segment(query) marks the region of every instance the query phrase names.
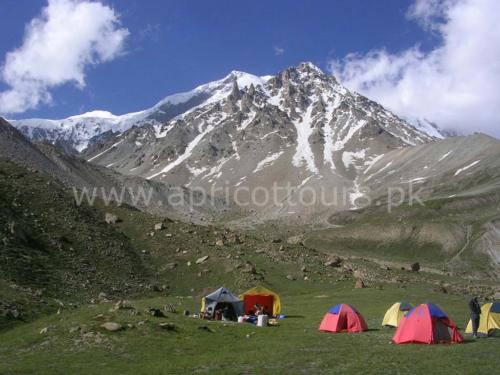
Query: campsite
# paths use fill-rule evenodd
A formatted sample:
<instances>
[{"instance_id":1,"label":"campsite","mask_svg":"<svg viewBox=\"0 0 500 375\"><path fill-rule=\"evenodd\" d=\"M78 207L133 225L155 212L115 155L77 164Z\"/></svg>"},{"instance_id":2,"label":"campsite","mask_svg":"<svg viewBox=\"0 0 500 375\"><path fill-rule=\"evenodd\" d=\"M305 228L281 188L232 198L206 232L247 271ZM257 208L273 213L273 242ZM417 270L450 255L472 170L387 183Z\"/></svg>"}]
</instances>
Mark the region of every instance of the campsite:
<instances>
[{"instance_id":1,"label":"campsite","mask_svg":"<svg viewBox=\"0 0 500 375\"><path fill-rule=\"evenodd\" d=\"M308 240L304 232L301 243L295 239L301 228L283 231L275 228L266 228L244 233L224 228L204 227L178 221L168 221L125 207L97 207L103 218L106 211L121 219L113 228L124 242L125 234L133 247L140 250L141 263L154 273L152 278L130 284L139 291L125 296L118 291L103 294L99 288L90 289L84 294L69 281L61 284L68 297L64 301L51 297L51 283L43 294L0 282L1 291L23 308L22 320L0 321L10 325L0 332L0 373L13 374L116 374L254 373L297 374L306 372L319 374L364 372L363 373L461 374L494 373L499 365L500 340L498 335L473 340L464 332L470 318L467 303L471 294L481 295L481 303L492 299L496 283L471 283L459 276L445 275L437 271L439 264L432 254L421 253L419 257L423 270L411 271L413 257L391 257L390 261L373 260L348 247L340 254ZM403 301L415 306L432 301L450 316L465 339L463 344L393 344L395 329L382 326L384 315L395 303ZM222 287L228 288L237 300L248 300L247 309L257 302L272 310L269 298L253 297L264 287L278 295L280 300L273 298L272 312L287 315L276 326L258 327L253 324L198 319L202 308L202 299ZM327 311L338 304L350 304L362 314L369 330L359 333L325 333L318 329ZM68 220L61 201L55 201L55 206L63 215L49 217L56 224L48 227L57 238L87 236L80 229L73 231L63 223ZM33 180L27 173L16 187L35 190L44 198L46 184ZM108 273L114 277L109 280L117 285L124 271ZM74 261L85 270L89 259L75 257ZM222 235L226 239L223 246L215 245ZM197 317L184 316L185 310ZM99 228L92 234L99 239ZM110 332L104 326L119 330ZM39 258L40 265L46 258Z\"/></svg>"},{"instance_id":2,"label":"campsite","mask_svg":"<svg viewBox=\"0 0 500 375\"><path fill-rule=\"evenodd\" d=\"M395 330L381 327L381 319L387 306L403 294L410 300L420 301L430 297L450 313L463 331L468 315L466 305L461 297L438 294L421 287L409 287L403 291L392 286L382 290L352 289L352 283L343 283L329 290L323 287L307 287L308 292L282 294L283 307L290 316L280 321L280 327L259 328L249 324L207 322L167 313L165 318L154 318L142 316L131 316L124 309L110 315L111 302L90 308L86 306L41 320L8 332L2 336L1 350L4 367L0 372L36 373L36 369L43 369L44 373L59 373L56 368L67 368L73 374L84 374L97 369L101 374L122 373L145 373L168 374L199 373L233 374L238 373L277 373L298 374L303 372L323 374L356 372L397 374L401 373L424 374L449 374L453 372L463 374L495 373L499 364L498 354L500 340L497 336L472 342L467 336L464 344L434 345L395 345L390 343ZM318 331L319 322L334 300L349 300L364 314L370 331L358 334L329 334ZM92 319L100 313L124 325L130 323L136 326L116 333L105 332L87 337L84 345L75 345L74 340L81 335L69 333L73 326L85 326L89 332L94 332L103 320ZM177 306L195 311L199 308L199 299L169 297L132 301L132 305L139 309L171 302ZM164 331L158 327L158 322L172 322L178 327L176 331ZM44 337L38 333L45 327L52 327ZM9 346L5 346L6 341L12 342ZM207 330L199 328L206 325Z\"/></svg>"},{"instance_id":3,"label":"campsite","mask_svg":"<svg viewBox=\"0 0 500 375\"><path fill-rule=\"evenodd\" d=\"M333 0L217 1L191 0L2 0L0 36L0 375L500 375L500 0Z\"/></svg>"}]
</instances>

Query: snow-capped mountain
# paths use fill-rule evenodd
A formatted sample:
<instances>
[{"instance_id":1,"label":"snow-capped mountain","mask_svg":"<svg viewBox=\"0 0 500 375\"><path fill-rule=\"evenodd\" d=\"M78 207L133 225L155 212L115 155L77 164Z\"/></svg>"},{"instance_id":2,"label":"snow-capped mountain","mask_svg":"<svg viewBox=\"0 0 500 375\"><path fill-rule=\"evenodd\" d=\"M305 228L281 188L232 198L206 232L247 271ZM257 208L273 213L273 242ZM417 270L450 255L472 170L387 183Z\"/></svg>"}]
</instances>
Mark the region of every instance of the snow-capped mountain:
<instances>
[{"instance_id":1,"label":"snow-capped mountain","mask_svg":"<svg viewBox=\"0 0 500 375\"><path fill-rule=\"evenodd\" d=\"M99 111L56 121L47 120L50 127L37 120L16 121L16 126L35 139L48 139L54 142L71 142L88 162L107 167L126 175L138 176L152 181L187 187L191 190L203 189L211 195L226 198L240 206L257 220L282 219L316 220L332 212L361 207L368 198L380 198L389 187L402 186L406 189L409 182L426 189L423 197L446 197L478 189L477 176L490 176L479 190L488 191L498 180L499 141L487 136L456 137L442 140L443 136L433 124L419 119L402 119L375 102L345 88L332 76L324 73L311 63L303 63L272 76L259 77L240 72L232 72L221 80L202 85L189 92L169 96L148 110L121 116ZM312 205L296 204L313 193L321 198ZM267 194L275 194L270 201Z\"/></svg>"},{"instance_id":2,"label":"snow-capped mountain","mask_svg":"<svg viewBox=\"0 0 500 375\"><path fill-rule=\"evenodd\" d=\"M322 186L340 187L352 190L345 202L339 204L339 208L352 208L361 193L359 183L361 172L385 153L399 148L433 142L436 138L404 121L378 104L340 85L334 77L326 74L311 63L303 63L298 66L287 69L272 77L257 77L242 73L233 73L224 79L223 89L215 91L209 98L167 121L132 128L120 134L89 146L84 153L87 160L115 169L120 172L179 185L209 189L225 187L232 189L240 187L269 187L275 183L315 189Z\"/></svg>"},{"instance_id":3,"label":"snow-capped mountain","mask_svg":"<svg viewBox=\"0 0 500 375\"><path fill-rule=\"evenodd\" d=\"M115 115L107 111L97 110L59 120L37 119L10 120L8 121L30 139L35 141L42 140L61 145L64 149L80 152L84 150L92 143L92 139L108 133L119 134L129 129L133 126L156 125L163 123L179 115L187 113L196 107L220 100L229 94L235 79L241 87L248 87L251 83L257 86L264 84L269 77L260 77L237 71L233 71L223 79L205 84L197 87L193 90L168 96L149 109L122 115Z\"/></svg>"}]
</instances>

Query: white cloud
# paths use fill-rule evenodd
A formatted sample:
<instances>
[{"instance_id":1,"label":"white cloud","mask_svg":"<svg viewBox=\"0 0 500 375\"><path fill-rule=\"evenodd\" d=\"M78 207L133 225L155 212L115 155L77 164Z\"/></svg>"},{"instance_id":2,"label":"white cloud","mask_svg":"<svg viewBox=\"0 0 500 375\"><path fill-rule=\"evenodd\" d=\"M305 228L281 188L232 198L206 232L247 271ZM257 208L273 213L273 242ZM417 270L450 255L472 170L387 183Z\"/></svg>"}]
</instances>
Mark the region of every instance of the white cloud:
<instances>
[{"instance_id":1,"label":"white cloud","mask_svg":"<svg viewBox=\"0 0 500 375\"><path fill-rule=\"evenodd\" d=\"M273 48L275 56L279 56L284 54L285 50L284 48L278 46L274 46Z\"/></svg>"},{"instance_id":2,"label":"white cloud","mask_svg":"<svg viewBox=\"0 0 500 375\"><path fill-rule=\"evenodd\" d=\"M0 94L0 113L19 113L42 104L49 104L52 100L50 89L72 81L79 87L85 87L85 67L110 61L122 53L125 39L129 34L128 29L120 27L119 18L113 9L99 2L72 0L50 0L39 17L34 18L26 27L23 43L20 47L8 53L0 72L0 77L10 88Z\"/></svg>"},{"instance_id":3,"label":"white cloud","mask_svg":"<svg viewBox=\"0 0 500 375\"><path fill-rule=\"evenodd\" d=\"M394 54L384 49L373 50L363 55L353 53L340 60L330 62L330 69L346 86L362 93L404 116L424 118L434 122L446 129L455 129L466 133L480 131L500 137L500 5L499 0L417 0L409 10L407 16L416 21L429 33L434 33L439 39L439 45L430 51L425 51L418 45Z\"/></svg>"}]
</instances>

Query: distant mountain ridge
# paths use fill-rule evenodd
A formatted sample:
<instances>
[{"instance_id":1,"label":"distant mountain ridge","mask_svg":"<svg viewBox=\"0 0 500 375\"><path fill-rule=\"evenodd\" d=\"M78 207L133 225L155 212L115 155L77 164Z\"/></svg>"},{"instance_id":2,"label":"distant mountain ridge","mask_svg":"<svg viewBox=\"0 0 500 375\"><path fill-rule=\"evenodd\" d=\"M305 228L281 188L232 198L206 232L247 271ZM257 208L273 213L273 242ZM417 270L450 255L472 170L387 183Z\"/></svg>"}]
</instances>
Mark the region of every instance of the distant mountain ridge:
<instances>
[{"instance_id":1,"label":"distant mountain ridge","mask_svg":"<svg viewBox=\"0 0 500 375\"><path fill-rule=\"evenodd\" d=\"M69 150L80 152L87 148L94 137L98 137L105 133L122 133L133 126L152 125L158 125L189 111L197 106L215 101L228 94L231 89L233 80L236 79L240 87L245 87L253 83L257 85L265 82L269 77L259 77L238 71L234 71L222 79L198 86L192 90L167 96L151 108L122 115L115 115L107 111L98 110L57 120L32 118L34 119L10 120L8 121L30 139L36 141L43 140L60 145Z\"/></svg>"}]
</instances>

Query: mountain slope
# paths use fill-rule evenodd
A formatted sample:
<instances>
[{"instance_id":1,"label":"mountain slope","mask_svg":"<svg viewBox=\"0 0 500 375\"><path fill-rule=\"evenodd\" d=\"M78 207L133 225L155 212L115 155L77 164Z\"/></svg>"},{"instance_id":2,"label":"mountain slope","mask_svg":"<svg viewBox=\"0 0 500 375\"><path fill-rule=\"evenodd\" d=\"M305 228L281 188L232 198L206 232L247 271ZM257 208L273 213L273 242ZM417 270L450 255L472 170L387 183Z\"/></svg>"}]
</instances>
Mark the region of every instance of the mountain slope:
<instances>
[{"instance_id":1,"label":"mountain slope","mask_svg":"<svg viewBox=\"0 0 500 375\"><path fill-rule=\"evenodd\" d=\"M82 198L86 201L99 198L109 202L119 202L130 205L145 211L174 219L203 223L210 222L225 209L225 202L217 199L208 200L195 206L190 204L191 200L197 198L197 194L186 188L148 180L135 176L125 176L110 169L89 163L78 157L66 154L48 143L31 144L22 134L6 121L0 117L0 157L13 161L32 171L39 171L48 174L63 184L65 188L71 190L76 189L76 196Z\"/></svg>"},{"instance_id":2,"label":"mountain slope","mask_svg":"<svg viewBox=\"0 0 500 375\"><path fill-rule=\"evenodd\" d=\"M302 63L297 67L287 69L259 85L252 84L242 88L235 79L231 92L218 100L197 107L162 125L137 127L97 144L85 151L84 155L89 161L112 168L122 173L142 176L150 180L167 181L173 184L208 190L227 189L232 195L237 190L247 189L252 192L257 187L268 189L275 183L295 188L306 187L316 190L325 186L334 186L343 189L354 189L347 201L338 203L336 209L353 208L353 200L357 195L359 171L382 154L403 147L433 142L435 138L415 128L374 102L341 86L334 77L327 75L311 63ZM285 215L296 215L296 211L284 207L273 210ZM312 207L303 213L317 212L320 207ZM249 202L250 207L257 208L255 202ZM286 193L277 200L282 200L287 197ZM264 197L256 197L261 202Z\"/></svg>"}]
</instances>

